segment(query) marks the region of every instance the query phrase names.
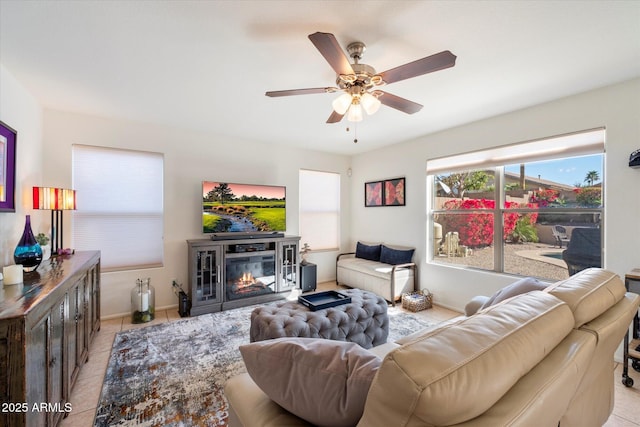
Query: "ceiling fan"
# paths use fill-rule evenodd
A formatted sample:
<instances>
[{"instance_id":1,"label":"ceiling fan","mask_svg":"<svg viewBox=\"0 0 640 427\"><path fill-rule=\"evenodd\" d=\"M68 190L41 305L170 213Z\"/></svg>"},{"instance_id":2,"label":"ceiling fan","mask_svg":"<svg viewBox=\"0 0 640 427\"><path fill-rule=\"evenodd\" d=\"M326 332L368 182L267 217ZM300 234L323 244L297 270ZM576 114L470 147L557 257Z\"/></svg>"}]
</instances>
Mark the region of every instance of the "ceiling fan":
<instances>
[{"instance_id":1,"label":"ceiling fan","mask_svg":"<svg viewBox=\"0 0 640 427\"><path fill-rule=\"evenodd\" d=\"M377 87L455 66L456 56L449 51L444 51L388 70L378 74L373 67L359 62L366 47L363 42L352 42L347 47L347 51L354 62L351 63L341 48L333 34L317 32L308 36L311 41L324 57L337 74L336 83L338 87L325 87L265 92L265 96L274 97L310 94L344 92L332 102L333 110L326 123L339 123L346 114L348 120L354 122L361 121L363 117L363 109L370 115L375 113L382 104L408 114L413 114L422 109L422 105L378 89Z\"/></svg>"}]
</instances>

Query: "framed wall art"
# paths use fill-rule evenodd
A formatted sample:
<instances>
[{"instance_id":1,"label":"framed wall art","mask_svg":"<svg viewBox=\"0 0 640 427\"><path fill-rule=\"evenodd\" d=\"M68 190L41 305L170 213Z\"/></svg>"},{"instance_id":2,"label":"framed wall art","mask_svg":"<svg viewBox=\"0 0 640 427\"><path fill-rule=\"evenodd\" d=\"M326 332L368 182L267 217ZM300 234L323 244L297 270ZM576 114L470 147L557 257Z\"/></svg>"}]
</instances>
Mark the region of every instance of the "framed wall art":
<instances>
[{"instance_id":1,"label":"framed wall art","mask_svg":"<svg viewBox=\"0 0 640 427\"><path fill-rule=\"evenodd\" d=\"M383 206L383 181L374 181L370 182L365 182L365 207L372 207Z\"/></svg>"},{"instance_id":2,"label":"framed wall art","mask_svg":"<svg viewBox=\"0 0 640 427\"><path fill-rule=\"evenodd\" d=\"M17 132L6 124L0 121L0 212L15 212L15 179L16 157L16 140Z\"/></svg>"},{"instance_id":3,"label":"framed wall art","mask_svg":"<svg viewBox=\"0 0 640 427\"><path fill-rule=\"evenodd\" d=\"M404 177L400 178L390 179L384 181L384 206L405 206L405 178Z\"/></svg>"}]
</instances>

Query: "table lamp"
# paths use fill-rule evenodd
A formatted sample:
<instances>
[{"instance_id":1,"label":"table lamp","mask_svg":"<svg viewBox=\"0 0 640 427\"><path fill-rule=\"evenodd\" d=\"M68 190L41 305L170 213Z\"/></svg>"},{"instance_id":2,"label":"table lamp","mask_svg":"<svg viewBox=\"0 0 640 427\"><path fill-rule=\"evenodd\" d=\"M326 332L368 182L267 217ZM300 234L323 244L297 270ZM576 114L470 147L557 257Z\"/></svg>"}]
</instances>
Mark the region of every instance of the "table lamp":
<instances>
[{"instance_id":1,"label":"table lamp","mask_svg":"<svg viewBox=\"0 0 640 427\"><path fill-rule=\"evenodd\" d=\"M51 234L52 254L57 254L58 249L63 249L63 210L76 210L76 191L71 189L56 188L50 187L33 187L33 208L40 210L51 210Z\"/></svg>"}]
</instances>

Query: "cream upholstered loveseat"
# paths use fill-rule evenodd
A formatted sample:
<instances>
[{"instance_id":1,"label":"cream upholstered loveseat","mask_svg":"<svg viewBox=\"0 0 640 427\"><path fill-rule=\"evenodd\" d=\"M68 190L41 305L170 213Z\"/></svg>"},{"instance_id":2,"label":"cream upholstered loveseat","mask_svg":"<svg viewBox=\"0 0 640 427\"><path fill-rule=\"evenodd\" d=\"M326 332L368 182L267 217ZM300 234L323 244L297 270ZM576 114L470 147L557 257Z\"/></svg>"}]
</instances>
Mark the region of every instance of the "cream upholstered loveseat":
<instances>
[{"instance_id":1,"label":"cream upholstered loveseat","mask_svg":"<svg viewBox=\"0 0 640 427\"><path fill-rule=\"evenodd\" d=\"M414 248L378 243L369 243L357 242L355 252L342 253L337 256L336 265L336 280L337 284L372 292L383 297L393 304L404 294L415 290L417 277L416 264L412 261Z\"/></svg>"},{"instance_id":2,"label":"cream upholstered loveseat","mask_svg":"<svg viewBox=\"0 0 640 427\"><path fill-rule=\"evenodd\" d=\"M457 318L427 330L417 332L394 343L388 343L369 350L383 358L367 392L359 421L353 424L361 427L420 426L574 426L578 427L601 426L611 414L614 397L614 354L640 304L639 295L625 292L625 286L617 275L603 269L588 269L539 291L519 295L478 311L475 315ZM259 388L247 373L229 379L224 390L229 402L229 426L307 426L311 424L275 403ZM331 425L332 412L327 408L325 425ZM302 392L298 399L310 399ZM318 396L318 404L323 401L324 396ZM290 388L294 378L288 378Z\"/></svg>"}]
</instances>

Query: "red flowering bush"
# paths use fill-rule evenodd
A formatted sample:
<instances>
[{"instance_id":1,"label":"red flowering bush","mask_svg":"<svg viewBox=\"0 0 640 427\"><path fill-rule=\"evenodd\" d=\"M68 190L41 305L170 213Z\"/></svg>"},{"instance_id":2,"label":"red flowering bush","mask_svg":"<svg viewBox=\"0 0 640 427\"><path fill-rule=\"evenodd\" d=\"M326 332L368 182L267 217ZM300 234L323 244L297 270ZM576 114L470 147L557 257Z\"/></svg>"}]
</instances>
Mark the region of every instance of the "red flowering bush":
<instances>
[{"instance_id":1,"label":"red flowering bush","mask_svg":"<svg viewBox=\"0 0 640 427\"><path fill-rule=\"evenodd\" d=\"M602 204L602 193L601 188L595 187L584 187L580 188L577 188L573 190L576 195L576 200L580 206L598 206Z\"/></svg>"},{"instance_id":2,"label":"red flowering bush","mask_svg":"<svg viewBox=\"0 0 640 427\"><path fill-rule=\"evenodd\" d=\"M530 198L530 202L536 204L541 207L546 207L557 200L559 196L559 191L551 189L539 189L533 193L533 194Z\"/></svg>"},{"instance_id":3,"label":"red flowering bush","mask_svg":"<svg viewBox=\"0 0 640 427\"><path fill-rule=\"evenodd\" d=\"M438 221L443 227L443 232L446 233L451 231L458 232L461 244L467 246L475 248L492 245L493 241L494 226L492 213L472 212L474 213L447 214L439 216ZM449 210L464 210L469 209L478 210L495 208L495 201L486 199L466 199L464 200L454 199L445 202L443 208ZM523 214L514 212L504 214L504 228L503 239L506 240L513 232L519 219L526 216L532 225L537 221L537 213ZM520 205L515 202L505 202L505 208L516 208ZM527 207L536 207L531 204Z\"/></svg>"}]
</instances>

